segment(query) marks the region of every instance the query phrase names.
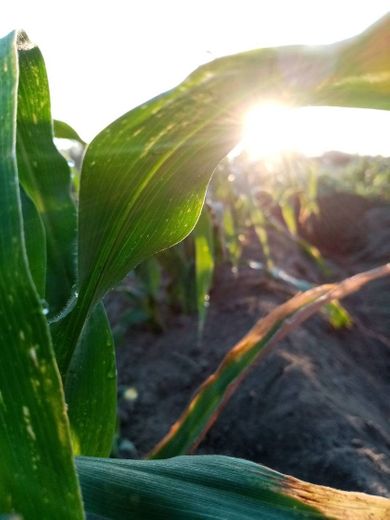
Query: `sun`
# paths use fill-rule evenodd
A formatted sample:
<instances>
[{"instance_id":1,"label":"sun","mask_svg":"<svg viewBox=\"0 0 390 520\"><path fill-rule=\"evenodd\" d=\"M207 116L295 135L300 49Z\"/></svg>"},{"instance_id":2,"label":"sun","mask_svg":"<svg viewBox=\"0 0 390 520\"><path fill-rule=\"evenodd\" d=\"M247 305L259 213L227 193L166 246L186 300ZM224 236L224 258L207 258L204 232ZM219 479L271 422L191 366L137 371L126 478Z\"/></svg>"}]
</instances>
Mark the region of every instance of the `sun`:
<instances>
[{"instance_id":1,"label":"sun","mask_svg":"<svg viewBox=\"0 0 390 520\"><path fill-rule=\"evenodd\" d=\"M302 141L309 145L310 135L307 131L307 118L302 117L302 113L299 109L271 101L253 107L244 117L243 131L241 145L244 150L249 154L250 158L254 160L262 158L274 158L286 152L295 151L299 151L302 147Z\"/></svg>"}]
</instances>

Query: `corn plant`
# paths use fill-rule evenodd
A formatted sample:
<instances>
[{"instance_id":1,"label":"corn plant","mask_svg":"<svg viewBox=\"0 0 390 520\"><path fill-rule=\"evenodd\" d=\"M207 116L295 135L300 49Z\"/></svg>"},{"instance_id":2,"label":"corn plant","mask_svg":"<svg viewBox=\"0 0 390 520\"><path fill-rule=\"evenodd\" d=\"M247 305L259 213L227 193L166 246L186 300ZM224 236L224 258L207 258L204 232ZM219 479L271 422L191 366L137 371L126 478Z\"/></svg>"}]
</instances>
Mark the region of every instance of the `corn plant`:
<instances>
[{"instance_id":1,"label":"corn plant","mask_svg":"<svg viewBox=\"0 0 390 520\"><path fill-rule=\"evenodd\" d=\"M212 171L239 139L241 113L260 97L280 95L297 104L325 104L390 108L388 16L361 36L340 44L317 48L295 47L260 50L220 59L199 68L178 87L132 110L103 130L87 147L81 167L79 196L72 197L70 169L53 144L53 125L45 67L39 49L22 33L11 33L0 41L0 331L0 515L17 514L28 520L40 519L213 518L246 519L255 518L388 518L389 501L357 493L347 493L302 482L250 462L226 457L181 457L165 460L125 461L108 459L116 422L116 375L114 345L101 298L141 261L181 241L197 223ZM293 312L304 311L312 295L318 306L327 302L328 289L318 288L292 304ZM270 328L261 342L277 338L282 321L292 308L287 305L268 321ZM208 412L197 419L196 436L215 411L207 402ZM361 284L389 271L387 266L358 280ZM246 368L239 349L231 354L243 372ZM58 132L73 132L57 122ZM225 371L220 384L230 387ZM334 287L329 297L342 297ZM239 377L235 362L234 381ZM257 353L250 350L249 361Z\"/></svg>"},{"instance_id":2,"label":"corn plant","mask_svg":"<svg viewBox=\"0 0 390 520\"><path fill-rule=\"evenodd\" d=\"M218 210L223 214L222 218L214 218L216 231L212 236L202 224L202 217L192 235L195 245L202 233L202 242L210 244L205 251L206 261L197 256L195 260L197 295L197 307L199 318L199 330L201 331L204 324L208 302L207 296L211 286L214 267L216 261L229 260L234 272L238 271L241 256L243 252L243 239L250 229L254 230L261 246L264 262L249 260L249 265L253 268L261 270L271 277L298 291L305 291L313 287L314 283L297 278L277 267L274 263L268 235L270 228L289 244L297 245L312 261L314 265L321 273L329 275L331 271L318 249L300 236L295 232L293 233L276 218L272 214L267 207L256 198L256 194L259 190L259 180L257 175L252 175L252 168L245 159L239 158L239 167L235 162L225 161L219 165L210 188L209 200L211 207L215 209L214 214ZM346 310L338 302L331 302L322 310L327 316L331 325L335 328L347 327L352 324L352 319ZM220 258L211 258L213 249L210 242L211 238L221 241L225 254ZM202 284L198 273L209 280L207 284ZM282 214L287 207L279 204ZM314 202L303 207L313 208ZM290 194L296 191L287 188ZM286 190L285 183L282 190ZM272 188L270 192L275 195Z\"/></svg>"}]
</instances>

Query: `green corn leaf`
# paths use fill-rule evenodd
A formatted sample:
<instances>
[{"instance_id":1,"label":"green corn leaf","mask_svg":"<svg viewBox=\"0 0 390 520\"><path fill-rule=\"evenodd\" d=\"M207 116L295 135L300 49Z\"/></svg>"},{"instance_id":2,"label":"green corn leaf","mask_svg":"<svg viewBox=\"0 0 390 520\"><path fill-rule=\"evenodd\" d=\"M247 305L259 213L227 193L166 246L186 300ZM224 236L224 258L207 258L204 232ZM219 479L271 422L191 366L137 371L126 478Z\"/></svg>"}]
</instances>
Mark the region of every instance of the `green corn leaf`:
<instances>
[{"instance_id":1,"label":"green corn leaf","mask_svg":"<svg viewBox=\"0 0 390 520\"><path fill-rule=\"evenodd\" d=\"M74 255L76 242L76 214L70 193L70 173L68 165L54 145L48 84L44 62L39 49L29 41L25 33L19 33L18 38L18 57L20 65L18 95L17 134L17 158L20 181L25 191L34 203L44 225L47 245L47 269L46 296L49 306L50 317L60 312L70 298L75 280Z\"/></svg>"},{"instance_id":2,"label":"green corn leaf","mask_svg":"<svg viewBox=\"0 0 390 520\"><path fill-rule=\"evenodd\" d=\"M336 329L351 326L353 322L351 315L348 312L338 301L333 301L326 304L322 311L327 317L331 325ZM306 291L311 289L316 286L306 280L295 278L284 271L276 267L266 268L267 273L271 275L274 278L285 282L299 291Z\"/></svg>"},{"instance_id":3,"label":"green corn leaf","mask_svg":"<svg viewBox=\"0 0 390 520\"><path fill-rule=\"evenodd\" d=\"M326 275L332 274L332 271L323 257L319 249L306 240L300 236L292 233L268 212L264 211L264 216L268 224L280 234L299 246L305 254L314 261L318 268Z\"/></svg>"},{"instance_id":4,"label":"green corn leaf","mask_svg":"<svg viewBox=\"0 0 390 520\"><path fill-rule=\"evenodd\" d=\"M20 192L22 208L24 233L27 255L30 271L38 293L43 300L45 298L46 280L46 238L43 224L39 214L34 204L21 187Z\"/></svg>"},{"instance_id":5,"label":"green corn leaf","mask_svg":"<svg viewBox=\"0 0 390 520\"><path fill-rule=\"evenodd\" d=\"M156 257L152 257L137 266L136 271L137 276L142 282L145 288L147 295L153 298L157 298L160 289L161 283L161 270L160 266Z\"/></svg>"},{"instance_id":6,"label":"green corn leaf","mask_svg":"<svg viewBox=\"0 0 390 520\"><path fill-rule=\"evenodd\" d=\"M53 125L54 135L56 138L74 140L80 142L84 146L86 145L85 141L81 138L79 134L67 123L62 121L57 120L53 120Z\"/></svg>"},{"instance_id":7,"label":"green corn leaf","mask_svg":"<svg viewBox=\"0 0 390 520\"><path fill-rule=\"evenodd\" d=\"M195 259L196 283L197 308L198 312L198 334L200 339L203 331L206 315L209 299L209 292L211 287L214 270L214 251L213 224L211 216L207 206L204 207L194 231Z\"/></svg>"},{"instance_id":8,"label":"green corn leaf","mask_svg":"<svg viewBox=\"0 0 390 520\"><path fill-rule=\"evenodd\" d=\"M84 455L105 457L110 454L116 426L117 396L117 380L114 344L108 320L103 305L99 304L89 319L71 361L65 382L65 394L71 428L73 450L76 455Z\"/></svg>"},{"instance_id":9,"label":"green corn leaf","mask_svg":"<svg viewBox=\"0 0 390 520\"><path fill-rule=\"evenodd\" d=\"M317 164L315 167L314 163L309 163L309 169L307 187L307 192L303 194L304 203L303 206L305 211L308 216L313 215L319 215L318 198L318 190L319 168Z\"/></svg>"},{"instance_id":10,"label":"green corn leaf","mask_svg":"<svg viewBox=\"0 0 390 520\"><path fill-rule=\"evenodd\" d=\"M192 260L192 252L189 254L186 241L162 252L158 255L158 259L162 266L164 271L168 274L170 281L168 288L169 302L174 308L178 308L185 313L190 314L196 310L195 305L195 292Z\"/></svg>"},{"instance_id":11,"label":"green corn leaf","mask_svg":"<svg viewBox=\"0 0 390 520\"><path fill-rule=\"evenodd\" d=\"M289 202L285 200L280 204L281 211L285 222L289 231L292 235L297 236L297 225L296 220L295 211L293 207L290 202Z\"/></svg>"},{"instance_id":12,"label":"green corn leaf","mask_svg":"<svg viewBox=\"0 0 390 520\"><path fill-rule=\"evenodd\" d=\"M268 234L265 226L261 224L255 224L254 227L257 236L261 246L267 267L269 268L273 266L273 262L270 250L269 242L268 238Z\"/></svg>"},{"instance_id":13,"label":"green corn leaf","mask_svg":"<svg viewBox=\"0 0 390 520\"><path fill-rule=\"evenodd\" d=\"M205 192L211 173L218 162L231 148L239 136L215 134L215 114L204 119L202 97L193 99L191 95L192 88L179 88L136 109L113 124L100 134L88 147L83 165L80 189L80 235L79 242L80 300L96 301L135 265L145 258L182 240L193 228L203 204ZM104 200L96 199L97 194L101 194L104 189ZM222 108L214 109L219 114Z\"/></svg>"},{"instance_id":14,"label":"green corn leaf","mask_svg":"<svg viewBox=\"0 0 390 520\"><path fill-rule=\"evenodd\" d=\"M135 268L135 273L137 277L142 283L145 292L139 305L144 308L146 318L156 331L164 329L164 322L160 311L158 298L162 279L161 267L156 256L154 256L145 260Z\"/></svg>"},{"instance_id":15,"label":"green corn leaf","mask_svg":"<svg viewBox=\"0 0 390 520\"><path fill-rule=\"evenodd\" d=\"M22 219L16 160L16 123L18 67L15 34L11 34L0 40L0 117L1 121L0 140L0 295L0 431L0 512L5 513L17 512L29 520L48 518L65 519L83 519L81 499L72 454L69 431L61 385L52 349L48 325L28 267L23 236Z\"/></svg>"},{"instance_id":16,"label":"green corn leaf","mask_svg":"<svg viewBox=\"0 0 390 520\"><path fill-rule=\"evenodd\" d=\"M184 456L162 461L149 461L79 458L77 464L86 511L95 519L114 520L166 520L202 520L307 520L311 519L356 520L385 520L390 513L390 500L361 493L350 493L307 483L249 461L221 456Z\"/></svg>"},{"instance_id":17,"label":"green corn leaf","mask_svg":"<svg viewBox=\"0 0 390 520\"><path fill-rule=\"evenodd\" d=\"M273 264L268 237L266 226L266 220L263 212L255 203L252 197L249 194L249 199L247 205L250 219L253 226L256 234L260 243L265 260L267 268L270 269L272 268Z\"/></svg>"},{"instance_id":18,"label":"green corn leaf","mask_svg":"<svg viewBox=\"0 0 390 520\"><path fill-rule=\"evenodd\" d=\"M358 290L365 284L380 277L390 275L390 263L381 267L354 276L338 283L319 286L297 295L285 303L279 306L264 318L258 321L255 325L227 354L217 369L200 387L178 420L171 428L170 432L158 443L149 456L151 459L166 458L186 453L197 446L217 418L223 406L233 393L254 363L267 353L275 344L315 313L324 305L335 299L340 299Z\"/></svg>"},{"instance_id":19,"label":"green corn leaf","mask_svg":"<svg viewBox=\"0 0 390 520\"><path fill-rule=\"evenodd\" d=\"M328 304L324 307L323 312L328 319L333 328L338 329L351 327L353 323L353 319L349 312L337 301L333 301Z\"/></svg>"},{"instance_id":20,"label":"green corn leaf","mask_svg":"<svg viewBox=\"0 0 390 520\"><path fill-rule=\"evenodd\" d=\"M339 105L390 109L389 37L390 15L361 35L345 42L326 46L310 47L297 46L257 50L216 60L199 68L176 88L136 108L113 123L99 134L87 148L82 168L79 209L79 276L78 299L74 311L55 328L55 340L57 357L61 373L65 372L87 316L100 298L142 260L182 240L194 227L202 207L207 186L214 168L239 140L243 112L259 100L269 97L278 98L296 105Z\"/></svg>"},{"instance_id":21,"label":"green corn leaf","mask_svg":"<svg viewBox=\"0 0 390 520\"><path fill-rule=\"evenodd\" d=\"M285 283L294 288L295 290L304 292L315 287L315 284L303 279L299 279L289 274L283 270L275 266L264 266L261 262L251 261L249 263L252 268L264 270L268 275L277 280ZM336 329L347 327L348 328L352 326L353 322L352 316L349 313L338 301L333 301L326 304L321 311L327 318L332 326Z\"/></svg>"},{"instance_id":22,"label":"green corn leaf","mask_svg":"<svg viewBox=\"0 0 390 520\"><path fill-rule=\"evenodd\" d=\"M238 238L238 232L236 228L235 221L233 214L232 208L225 204L223 212L223 228L224 244L227 250L229 259L235 269L237 269L241 256L242 251L242 247L240 242Z\"/></svg>"}]
</instances>

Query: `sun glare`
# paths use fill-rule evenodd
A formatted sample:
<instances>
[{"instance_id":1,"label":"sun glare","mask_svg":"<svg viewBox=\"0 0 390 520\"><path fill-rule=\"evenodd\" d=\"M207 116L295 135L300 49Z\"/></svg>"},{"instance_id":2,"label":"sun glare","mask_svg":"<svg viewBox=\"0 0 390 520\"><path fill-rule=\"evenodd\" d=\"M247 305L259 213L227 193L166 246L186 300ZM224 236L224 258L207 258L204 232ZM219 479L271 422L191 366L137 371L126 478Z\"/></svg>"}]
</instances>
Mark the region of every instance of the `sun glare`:
<instances>
[{"instance_id":1,"label":"sun glare","mask_svg":"<svg viewBox=\"0 0 390 520\"><path fill-rule=\"evenodd\" d=\"M263 159L275 159L284 153L293 151L310 156L320 155L329 150L337 150L349 153L371 154L372 155L381 154L385 155L388 150L387 134L390 118L386 111L329 107L312 107L296 108L269 101L253 108L244 117L243 131L240 149L246 151L252 160Z\"/></svg>"},{"instance_id":2,"label":"sun glare","mask_svg":"<svg viewBox=\"0 0 390 520\"><path fill-rule=\"evenodd\" d=\"M276 156L285 151L290 150L295 148L294 137L292 130L294 126L294 109L284 105L273 102L268 102L263 104L256 106L245 115L244 120L242 143L242 147L246 150L251 159L255 159Z\"/></svg>"}]
</instances>

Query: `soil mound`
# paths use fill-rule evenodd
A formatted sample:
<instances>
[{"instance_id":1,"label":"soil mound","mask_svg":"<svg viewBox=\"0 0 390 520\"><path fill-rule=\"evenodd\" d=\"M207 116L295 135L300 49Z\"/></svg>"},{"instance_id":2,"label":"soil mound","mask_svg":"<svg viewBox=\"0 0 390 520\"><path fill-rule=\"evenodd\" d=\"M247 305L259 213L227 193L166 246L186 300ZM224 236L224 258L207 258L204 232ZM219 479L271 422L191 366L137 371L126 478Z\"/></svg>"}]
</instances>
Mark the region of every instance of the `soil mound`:
<instances>
[{"instance_id":1,"label":"soil mound","mask_svg":"<svg viewBox=\"0 0 390 520\"><path fill-rule=\"evenodd\" d=\"M246 458L309 481L345 489L390 496L390 279L386 278L373 283L343 302L354 319L352 329L334 330L322 315L314 317L278 345L250 374L227 405L217 422L198 448L198 453L217 453ZM130 330L123 345L118 348L119 380L122 387L135 387L138 393L137 400L120 399L121 437L131 441L121 456L144 456L164 434L178 417L198 386L217 366L227 351L245 334L255 321L291 295L290 289L245 264L235 276L227 265L218 268L202 344L198 346L196 338L196 317L170 315L167 319L167 332L157 335L144 328ZM365 202L363 206L344 194L339 194L331 200L321 202L320 218L307 224L306 234L325 252L333 269L332 281L390 261L390 206L376 201ZM315 282L326 281L296 245L271 234L271 247L277 265L292 274ZM248 260L261 260L261 252L254 235L250 235L244 257ZM328 231L322 231L323 219L328 219ZM342 236L334 237L342 222ZM343 242L350 247L328 247Z\"/></svg>"}]
</instances>

